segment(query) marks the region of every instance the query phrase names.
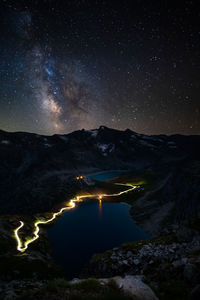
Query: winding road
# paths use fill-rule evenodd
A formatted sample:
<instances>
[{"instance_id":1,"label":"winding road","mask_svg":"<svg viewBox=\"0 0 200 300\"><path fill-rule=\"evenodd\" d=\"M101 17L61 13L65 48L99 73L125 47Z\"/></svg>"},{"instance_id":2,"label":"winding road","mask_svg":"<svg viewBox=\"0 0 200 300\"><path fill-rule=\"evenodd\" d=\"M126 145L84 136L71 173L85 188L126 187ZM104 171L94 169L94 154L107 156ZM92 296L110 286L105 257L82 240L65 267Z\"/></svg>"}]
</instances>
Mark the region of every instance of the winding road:
<instances>
[{"instance_id":1,"label":"winding road","mask_svg":"<svg viewBox=\"0 0 200 300\"><path fill-rule=\"evenodd\" d=\"M39 238L39 232L40 230L39 225L43 224L47 224L53 221L58 215L62 214L63 211L69 210L75 207L76 206L76 202L79 202L83 200L81 199L88 198L97 198L100 200L104 197L116 197L126 193L130 192L138 187L131 184L122 184L116 183L116 185L120 185L124 186L129 187L127 190L119 192L120 193L111 194L107 194L87 195L83 195L77 196L69 201L66 207L61 208L58 212L54 213L53 213L52 217L46 220L37 220L34 224L33 238L27 239L24 243L22 240L19 235L19 234L21 230L24 226L24 222L20 220L20 224L14 231L14 236L17 242L17 250L20 252L24 252L28 249L29 245L35 241Z\"/></svg>"}]
</instances>

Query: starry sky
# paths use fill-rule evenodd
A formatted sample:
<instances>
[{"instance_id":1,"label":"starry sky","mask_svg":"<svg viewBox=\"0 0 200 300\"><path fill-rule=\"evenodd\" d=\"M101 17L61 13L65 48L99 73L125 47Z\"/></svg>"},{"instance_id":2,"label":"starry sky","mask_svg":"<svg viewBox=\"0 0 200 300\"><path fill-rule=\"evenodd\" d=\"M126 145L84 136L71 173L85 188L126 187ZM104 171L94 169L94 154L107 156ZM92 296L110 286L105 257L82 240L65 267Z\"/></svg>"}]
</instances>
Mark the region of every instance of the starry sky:
<instances>
[{"instance_id":1,"label":"starry sky","mask_svg":"<svg viewBox=\"0 0 200 300\"><path fill-rule=\"evenodd\" d=\"M96 128L102 125L123 130L129 128L139 133L152 134L200 134L200 75L200 10L198 6L198 1L146 1L142 0L100 1L84 1L38 0L32 1L0 0L0 129L11 131L27 131L43 134L66 133L83 128L87 129Z\"/></svg>"}]
</instances>

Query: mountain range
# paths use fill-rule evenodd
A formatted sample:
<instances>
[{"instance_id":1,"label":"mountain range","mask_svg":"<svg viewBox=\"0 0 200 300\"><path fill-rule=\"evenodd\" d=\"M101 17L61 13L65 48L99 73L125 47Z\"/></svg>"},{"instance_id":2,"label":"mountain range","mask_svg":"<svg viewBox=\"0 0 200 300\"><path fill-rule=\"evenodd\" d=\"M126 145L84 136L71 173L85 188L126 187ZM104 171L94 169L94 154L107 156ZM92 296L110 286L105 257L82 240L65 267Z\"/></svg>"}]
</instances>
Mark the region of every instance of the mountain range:
<instances>
[{"instance_id":1,"label":"mountain range","mask_svg":"<svg viewBox=\"0 0 200 300\"><path fill-rule=\"evenodd\" d=\"M0 130L0 190L1 194L0 209L0 214L31 214L48 210L53 206L56 198L58 202L68 195L70 196L77 188L77 184L74 178L77 174L82 174L86 175L90 173L105 170L130 170L136 174L144 172L163 173L170 174L170 178L165 185L164 198L169 197L169 201L173 199L179 202L186 202L188 207L188 200L191 205L190 210L193 214L199 204L200 136L169 135L149 135L139 134L128 129L123 131L108 128L102 125L98 129L90 130L80 130L64 135L57 134L50 136L45 136L32 133L20 132L12 133Z\"/></svg>"}]
</instances>

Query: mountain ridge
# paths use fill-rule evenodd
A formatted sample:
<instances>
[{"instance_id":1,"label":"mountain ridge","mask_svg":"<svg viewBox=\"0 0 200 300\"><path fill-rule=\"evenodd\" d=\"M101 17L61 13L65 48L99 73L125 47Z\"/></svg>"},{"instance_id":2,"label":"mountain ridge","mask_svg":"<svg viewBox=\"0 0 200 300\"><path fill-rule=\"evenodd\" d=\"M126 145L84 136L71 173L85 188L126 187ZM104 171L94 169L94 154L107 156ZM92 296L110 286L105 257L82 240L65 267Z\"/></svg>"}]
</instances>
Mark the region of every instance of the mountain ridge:
<instances>
[{"instance_id":1,"label":"mountain ridge","mask_svg":"<svg viewBox=\"0 0 200 300\"><path fill-rule=\"evenodd\" d=\"M73 180L77 173L87 174L96 171L110 170L119 169L146 172L146 170L150 170L169 173L170 172L181 174L179 170L185 166L185 168L199 161L200 145L200 136L192 136L174 135L170 136L162 135L145 135L136 133L128 129L124 131L108 128L101 125L98 129L86 130L79 130L68 134L47 136L30 133L19 132L11 133L4 131L0 131L0 158L1 162L0 171L0 193L1 191L0 210L0 214L11 213L36 213L41 210L45 211L51 208L56 198L63 198L66 193L66 189L69 196L77 189L77 183Z\"/></svg>"}]
</instances>

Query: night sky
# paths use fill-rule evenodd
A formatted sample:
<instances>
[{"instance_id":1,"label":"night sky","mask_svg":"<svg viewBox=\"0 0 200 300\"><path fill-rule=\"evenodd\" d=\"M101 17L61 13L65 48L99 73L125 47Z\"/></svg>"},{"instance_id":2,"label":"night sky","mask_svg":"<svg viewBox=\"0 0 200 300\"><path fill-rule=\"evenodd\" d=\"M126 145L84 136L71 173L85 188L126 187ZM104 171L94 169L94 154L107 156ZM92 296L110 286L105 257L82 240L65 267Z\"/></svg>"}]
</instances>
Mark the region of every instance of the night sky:
<instances>
[{"instance_id":1,"label":"night sky","mask_svg":"<svg viewBox=\"0 0 200 300\"><path fill-rule=\"evenodd\" d=\"M200 103L199 99L200 89L200 25L200 11L198 7L198 1L118 1L84 1L61 1L57 0L19 1L0 0L0 9L0 128L9 131L26 131L44 134L67 133L79 129L97 128L101 125L119 129L129 128L139 133L154 134L200 134Z\"/></svg>"}]
</instances>

